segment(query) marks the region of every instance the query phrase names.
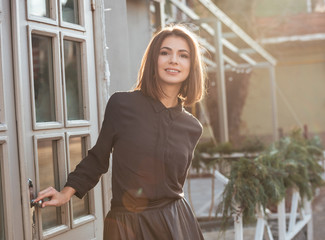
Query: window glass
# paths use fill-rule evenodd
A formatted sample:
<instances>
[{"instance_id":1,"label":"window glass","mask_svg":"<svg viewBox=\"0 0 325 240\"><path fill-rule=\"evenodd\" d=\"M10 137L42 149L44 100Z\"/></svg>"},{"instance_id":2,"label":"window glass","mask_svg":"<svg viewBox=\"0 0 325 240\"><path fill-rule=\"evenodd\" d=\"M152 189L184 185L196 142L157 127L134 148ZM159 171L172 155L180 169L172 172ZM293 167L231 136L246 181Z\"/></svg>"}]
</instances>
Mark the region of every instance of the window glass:
<instances>
[{"instance_id":1,"label":"window glass","mask_svg":"<svg viewBox=\"0 0 325 240\"><path fill-rule=\"evenodd\" d=\"M3 197L4 199L2 188L2 180L1 165L0 167L0 240L5 240L4 225L4 214ZM0 162L4 161L3 160L2 153L2 148L0 144Z\"/></svg>"},{"instance_id":2,"label":"window glass","mask_svg":"<svg viewBox=\"0 0 325 240\"><path fill-rule=\"evenodd\" d=\"M58 162L58 156L57 141L53 140L39 140L37 149L38 153L39 178L40 184L40 191L50 186L54 186L59 191L59 185ZM45 230L56 226L61 225L61 208L49 207L41 209L42 221L43 230Z\"/></svg>"},{"instance_id":3,"label":"window glass","mask_svg":"<svg viewBox=\"0 0 325 240\"><path fill-rule=\"evenodd\" d=\"M79 11L78 0L63 0L61 1L62 7L62 15L63 21L75 24L79 24Z\"/></svg>"},{"instance_id":4,"label":"window glass","mask_svg":"<svg viewBox=\"0 0 325 240\"><path fill-rule=\"evenodd\" d=\"M70 167L70 172L74 170L76 166L81 160L83 158L86 156L86 138L84 137L71 137L69 141L69 145ZM87 193L86 196L82 199L80 199L75 196L72 197L73 215L73 219L77 219L78 218L89 214L89 198Z\"/></svg>"},{"instance_id":5,"label":"window glass","mask_svg":"<svg viewBox=\"0 0 325 240\"><path fill-rule=\"evenodd\" d=\"M67 111L67 115L68 120L73 120L84 119L83 102L82 76L81 63L81 43L73 41L68 40L64 40L64 60L65 68L64 72L65 76L66 96Z\"/></svg>"},{"instance_id":6,"label":"window glass","mask_svg":"<svg viewBox=\"0 0 325 240\"><path fill-rule=\"evenodd\" d=\"M35 108L36 114L36 122L47 122L56 120L55 107L54 77L53 68L52 37L43 36L32 34L32 47L33 63L34 85Z\"/></svg>"},{"instance_id":7,"label":"window glass","mask_svg":"<svg viewBox=\"0 0 325 240\"><path fill-rule=\"evenodd\" d=\"M50 18L50 0L30 0L29 3L29 10L30 14L35 16L44 17Z\"/></svg>"}]
</instances>

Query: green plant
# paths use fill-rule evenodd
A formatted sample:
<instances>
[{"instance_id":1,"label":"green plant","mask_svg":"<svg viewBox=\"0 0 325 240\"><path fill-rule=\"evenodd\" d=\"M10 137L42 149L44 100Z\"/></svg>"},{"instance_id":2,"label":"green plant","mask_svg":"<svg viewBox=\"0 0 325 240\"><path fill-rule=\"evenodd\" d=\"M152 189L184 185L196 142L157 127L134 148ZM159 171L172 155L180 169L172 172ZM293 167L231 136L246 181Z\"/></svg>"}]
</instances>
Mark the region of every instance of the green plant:
<instances>
[{"instance_id":1,"label":"green plant","mask_svg":"<svg viewBox=\"0 0 325 240\"><path fill-rule=\"evenodd\" d=\"M307 196L310 200L314 194L314 190L324 184L321 175L324 170L319 163L320 158L322 155L322 151L320 141L316 137L310 140L305 139L302 135L300 130L293 130L289 136L282 139L273 146L272 150L279 160L281 164L280 167L284 169L287 175L284 179L284 183L287 189L292 187L298 189L301 197Z\"/></svg>"},{"instance_id":2,"label":"green plant","mask_svg":"<svg viewBox=\"0 0 325 240\"><path fill-rule=\"evenodd\" d=\"M260 208L262 206L264 210L270 204L276 204L284 198L287 189L294 188L298 189L302 198L306 196L310 199L313 195L316 188L324 184L321 175L324 170L318 161L322 155L321 145L319 139L315 138L308 140L303 137L300 130L294 130L289 136L281 139L254 159L242 158L232 164L228 183L223 194L224 205L223 214L226 223L230 216L229 213L242 214L244 221L254 219L256 207Z\"/></svg>"},{"instance_id":3,"label":"green plant","mask_svg":"<svg viewBox=\"0 0 325 240\"><path fill-rule=\"evenodd\" d=\"M223 214L225 222L230 217L229 213L238 215L242 214L244 221L249 221L253 219L255 215L255 209L256 207L265 209L267 204L279 202L284 196L285 190L283 183L280 179L286 174L280 170L267 165L264 158L259 157L254 159L242 158L233 163L229 177L229 181L224 190L223 199L224 205Z\"/></svg>"},{"instance_id":4,"label":"green plant","mask_svg":"<svg viewBox=\"0 0 325 240\"><path fill-rule=\"evenodd\" d=\"M241 152L251 153L260 152L265 150L265 146L264 144L259 138L255 137L249 137L251 138L246 138L243 143L241 148L240 149Z\"/></svg>"}]
</instances>

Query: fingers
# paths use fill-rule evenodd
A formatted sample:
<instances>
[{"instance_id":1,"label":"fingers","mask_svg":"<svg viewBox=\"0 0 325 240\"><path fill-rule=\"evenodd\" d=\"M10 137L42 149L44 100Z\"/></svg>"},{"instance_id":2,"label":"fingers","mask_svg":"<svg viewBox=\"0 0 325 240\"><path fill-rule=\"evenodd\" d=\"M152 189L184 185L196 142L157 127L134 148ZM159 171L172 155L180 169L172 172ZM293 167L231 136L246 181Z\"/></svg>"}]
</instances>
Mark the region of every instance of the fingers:
<instances>
[{"instance_id":1,"label":"fingers","mask_svg":"<svg viewBox=\"0 0 325 240\"><path fill-rule=\"evenodd\" d=\"M56 199L52 199L48 201L44 201L42 204L42 208L46 207L47 206L56 206L56 207L60 206L59 201Z\"/></svg>"},{"instance_id":2,"label":"fingers","mask_svg":"<svg viewBox=\"0 0 325 240\"><path fill-rule=\"evenodd\" d=\"M66 203L70 200L72 196L76 191L74 188L70 187L66 187L60 192L58 192L55 188L51 187L46 188L46 189L39 192L37 198L32 201L37 202L39 202L41 200L43 200L42 205L42 207L51 206L55 206L57 207L62 205ZM44 201L45 198L49 199L48 201Z\"/></svg>"},{"instance_id":3,"label":"fingers","mask_svg":"<svg viewBox=\"0 0 325 240\"><path fill-rule=\"evenodd\" d=\"M50 199L54 197L58 192L52 187L50 187L44 190L39 192L37 198L33 200L35 201L39 201L44 199L45 198L50 198Z\"/></svg>"}]
</instances>

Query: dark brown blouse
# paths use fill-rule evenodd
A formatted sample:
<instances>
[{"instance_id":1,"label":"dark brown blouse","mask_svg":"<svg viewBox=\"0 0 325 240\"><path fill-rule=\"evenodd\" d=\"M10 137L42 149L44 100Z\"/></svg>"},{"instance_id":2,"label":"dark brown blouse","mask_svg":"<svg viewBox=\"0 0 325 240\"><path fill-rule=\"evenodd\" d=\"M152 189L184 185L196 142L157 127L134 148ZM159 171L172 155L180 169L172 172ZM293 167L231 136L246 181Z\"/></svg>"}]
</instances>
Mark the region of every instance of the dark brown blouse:
<instances>
[{"instance_id":1,"label":"dark brown blouse","mask_svg":"<svg viewBox=\"0 0 325 240\"><path fill-rule=\"evenodd\" d=\"M131 208L139 206L145 206L166 199L178 199L184 197L183 188L184 183L192 158L194 149L202 133L202 127L198 120L185 110L180 103L175 108L167 108L159 101L146 96L139 90L131 92L118 92L112 95L108 102L102 127L97 141L94 147L88 151L88 156L83 159L73 172L69 174L66 186L71 186L77 191L76 196L81 198L92 188L96 185L103 173L107 172L109 165L109 157L111 150L113 159L112 170L112 207L124 207Z\"/></svg>"}]
</instances>

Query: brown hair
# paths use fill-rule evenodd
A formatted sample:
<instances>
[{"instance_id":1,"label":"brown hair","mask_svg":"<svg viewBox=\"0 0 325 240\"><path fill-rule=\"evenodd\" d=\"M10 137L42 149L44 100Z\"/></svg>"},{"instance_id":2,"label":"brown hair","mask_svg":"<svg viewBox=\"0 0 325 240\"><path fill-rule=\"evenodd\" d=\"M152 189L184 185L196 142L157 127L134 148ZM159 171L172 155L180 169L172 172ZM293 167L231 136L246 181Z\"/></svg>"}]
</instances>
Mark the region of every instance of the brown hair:
<instances>
[{"instance_id":1,"label":"brown hair","mask_svg":"<svg viewBox=\"0 0 325 240\"><path fill-rule=\"evenodd\" d=\"M138 75L136 90L141 90L146 95L159 100L164 93L159 84L158 71L158 58L161 45L166 37L173 36L181 37L186 40L190 48L190 72L188 78L183 83L178 96L182 99L184 105L189 106L201 100L204 94L205 88L205 76L203 63L201 59L200 46L193 33L184 26L179 24L177 25L167 26L154 35L149 44L142 59L142 60Z\"/></svg>"}]
</instances>

